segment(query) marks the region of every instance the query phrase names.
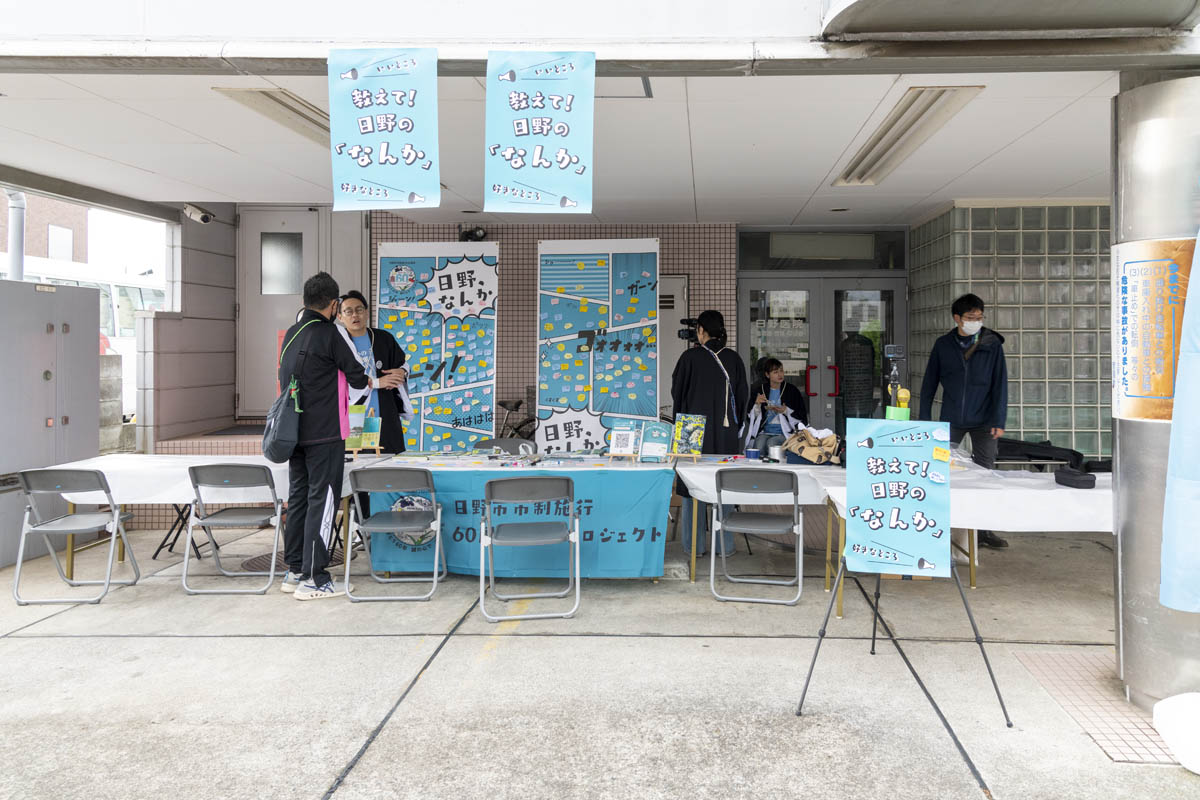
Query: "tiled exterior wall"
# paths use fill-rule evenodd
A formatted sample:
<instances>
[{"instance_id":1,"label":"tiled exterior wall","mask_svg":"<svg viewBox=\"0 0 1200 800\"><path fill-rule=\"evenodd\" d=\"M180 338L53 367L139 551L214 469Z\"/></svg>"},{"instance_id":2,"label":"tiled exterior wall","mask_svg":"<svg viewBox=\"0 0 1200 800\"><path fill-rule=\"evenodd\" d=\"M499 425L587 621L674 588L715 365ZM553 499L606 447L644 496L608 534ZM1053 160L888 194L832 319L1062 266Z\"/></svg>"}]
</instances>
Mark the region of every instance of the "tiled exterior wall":
<instances>
[{"instance_id":1,"label":"tiled exterior wall","mask_svg":"<svg viewBox=\"0 0 1200 800\"><path fill-rule=\"evenodd\" d=\"M236 208L231 204L209 204L218 218L206 226L184 219L180 234L180 311L138 316L138 450L152 453L156 442L229 426L234 423L236 259L237 230L233 222Z\"/></svg>"},{"instance_id":2,"label":"tiled exterior wall","mask_svg":"<svg viewBox=\"0 0 1200 800\"><path fill-rule=\"evenodd\" d=\"M1010 382L1007 437L1051 442L1094 457L1111 455L1110 219L1108 205L973 208L957 208L917 228L912 232L910 319L911 372L914 391L918 390L932 341L952 327L949 308L954 298L969 291L979 295L987 305L985 325L1004 334Z\"/></svg>"},{"instance_id":3,"label":"tiled exterior wall","mask_svg":"<svg viewBox=\"0 0 1200 800\"><path fill-rule=\"evenodd\" d=\"M689 309L686 315L681 308L678 317L693 316L706 309L716 309L724 315L732 346L736 328L736 226L732 224L682 225L604 225L576 224L534 225L505 224L484 226L488 233L487 241L499 242L500 288L498 311L497 393L499 399L528 399L527 389L536 383L537 247L538 240L637 238L659 238L660 274L689 275ZM457 224L418 224L390 212L371 213L370 297L374 299L378 278L377 260L379 243L458 241Z\"/></svg>"}]
</instances>

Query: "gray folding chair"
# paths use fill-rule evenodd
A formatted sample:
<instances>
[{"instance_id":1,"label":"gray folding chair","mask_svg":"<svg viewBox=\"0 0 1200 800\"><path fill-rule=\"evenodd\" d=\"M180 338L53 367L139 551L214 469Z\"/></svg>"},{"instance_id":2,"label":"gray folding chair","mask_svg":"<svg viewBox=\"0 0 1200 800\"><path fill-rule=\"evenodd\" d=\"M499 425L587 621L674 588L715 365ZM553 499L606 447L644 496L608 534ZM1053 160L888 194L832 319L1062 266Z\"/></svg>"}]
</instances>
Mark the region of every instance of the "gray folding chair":
<instances>
[{"instance_id":1,"label":"gray folding chair","mask_svg":"<svg viewBox=\"0 0 1200 800\"><path fill-rule=\"evenodd\" d=\"M126 536L123 522L133 517L131 513L122 513L114 502L105 475L99 470L76 470L46 469L19 472L19 481L26 500L26 505L19 542L12 594L18 605L47 604L99 603L108 592L111 585L134 585L140 577L140 570ZM31 534L40 534L61 579L70 586L98 585L103 587L99 594L89 598L65 597L38 599L25 599L18 593L26 541ZM105 576L103 580L75 580L66 576L50 535L95 534L107 531L110 535ZM57 513L62 506L62 494L104 493L109 512ZM123 542L135 576L130 580L112 580L118 538ZM53 497L59 497L56 510Z\"/></svg>"},{"instance_id":2,"label":"gray folding chair","mask_svg":"<svg viewBox=\"0 0 1200 800\"><path fill-rule=\"evenodd\" d=\"M354 504L354 522L359 532L367 556L370 575L377 583L401 583L424 582L431 579L423 577L383 577L375 571L371 558L371 539L373 534L418 534L430 531L434 538L434 561L429 592L420 595L362 597L353 595L350 590L350 560L346 559L345 583L347 596L352 602L399 601L429 600L435 592L439 582L447 577L448 569L442 541L441 519L442 509L436 498L432 473L429 469L400 467L357 468L349 474ZM368 514L362 506L361 493L387 493L416 494L428 493L432 509L386 510ZM440 560L441 572L437 572Z\"/></svg>"},{"instance_id":3,"label":"gray folding chair","mask_svg":"<svg viewBox=\"0 0 1200 800\"><path fill-rule=\"evenodd\" d=\"M512 437L494 438L482 440L475 444L475 449L484 450L498 448L506 453L514 455L522 455L533 454L537 452L536 443L530 440Z\"/></svg>"},{"instance_id":4,"label":"gray folding chair","mask_svg":"<svg viewBox=\"0 0 1200 800\"><path fill-rule=\"evenodd\" d=\"M480 533L480 611L489 622L529 619L572 618L580 604L580 548L579 523L573 496L573 480L567 477L551 476L527 476L490 480L485 485L485 501ZM561 544L569 541L568 583L564 591L505 595L495 589L494 548L500 546L523 547ZM575 594L574 604L568 612L499 616L493 616L486 611L484 558L487 563L487 588L499 601L566 597L574 588ZM492 504L557 502L565 501L569 509L569 520L528 521L493 523Z\"/></svg>"},{"instance_id":5,"label":"gray folding chair","mask_svg":"<svg viewBox=\"0 0 1200 800\"><path fill-rule=\"evenodd\" d=\"M248 464L215 464L188 467L195 496L186 531L181 582L186 594L265 594L272 584L276 573L276 562L282 536L282 502L276 494L272 472L267 466ZM213 528L257 528L272 524L275 532L271 554L270 567L267 571L227 571L221 563L219 546L212 533ZM188 585L189 560L195 527L203 529L211 544L214 563L220 573L228 577L245 577L268 576L265 584L258 588L230 589L196 589ZM209 514L205 508L202 490L241 489L267 489L270 495L271 507L257 506L223 508Z\"/></svg>"},{"instance_id":6,"label":"gray folding chair","mask_svg":"<svg viewBox=\"0 0 1200 800\"><path fill-rule=\"evenodd\" d=\"M802 514L799 501L801 480L812 482L812 477L789 470L758 468L726 468L716 472L717 503L713 507L712 544L710 550L710 588L716 599L723 601L794 605L799 601L802 590L803 539ZM725 580L730 582L798 587L795 596L786 600L722 595L716 587L717 536L722 531L747 534L791 534L796 536L796 577L790 580L741 577L729 575L724 549L719 553ZM790 493L792 497L792 514L783 514L749 511L735 511L724 514L724 504L737 501L723 499L724 492L743 494L777 494Z\"/></svg>"}]
</instances>

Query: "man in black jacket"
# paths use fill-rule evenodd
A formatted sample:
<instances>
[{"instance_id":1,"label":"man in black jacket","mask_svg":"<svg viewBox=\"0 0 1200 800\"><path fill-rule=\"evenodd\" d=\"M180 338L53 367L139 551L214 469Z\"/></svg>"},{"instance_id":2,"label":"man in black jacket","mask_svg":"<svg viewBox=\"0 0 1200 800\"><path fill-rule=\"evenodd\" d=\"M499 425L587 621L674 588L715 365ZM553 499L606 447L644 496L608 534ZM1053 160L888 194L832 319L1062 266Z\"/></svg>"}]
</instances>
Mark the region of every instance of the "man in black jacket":
<instances>
[{"instance_id":1,"label":"man in black jacket","mask_svg":"<svg viewBox=\"0 0 1200 800\"><path fill-rule=\"evenodd\" d=\"M966 294L954 301L951 311L957 327L935 340L926 370L920 394L920 419L931 420L932 403L940 382L942 389L941 421L950 422L950 439L957 446L966 434L970 433L974 462L989 469L994 468L999 438L1004 434L1007 412L1007 371L1003 348L1004 336L983 326L985 305L982 299L973 294ZM990 531L980 530L979 543L993 547L1007 547L1007 542Z\"/></svg>"},{"instance_id":2,"label":"man in black jacket","mask_svg":"<svg viewBox=\"0 0 1200 800\"><path fill-rule=\"evenodd\" d=\"M333 532L333 519L342 492L345 444L342 434L338 372L344 373L349 386L359 389L372 384L358 360L333 323L339 304L339 287L331 275L321 271L307 280L303 289L305 308L297 322L284 334L286 348L279 369L279 384L286 387L292 375L298 378L300 407L298 444L289 462L289 491L285 532L285 559L289 568L280 589L293 593L297 600L319 599L343 594L345 587L336 587L327 569Z\"/></svg>"}]
</instances>

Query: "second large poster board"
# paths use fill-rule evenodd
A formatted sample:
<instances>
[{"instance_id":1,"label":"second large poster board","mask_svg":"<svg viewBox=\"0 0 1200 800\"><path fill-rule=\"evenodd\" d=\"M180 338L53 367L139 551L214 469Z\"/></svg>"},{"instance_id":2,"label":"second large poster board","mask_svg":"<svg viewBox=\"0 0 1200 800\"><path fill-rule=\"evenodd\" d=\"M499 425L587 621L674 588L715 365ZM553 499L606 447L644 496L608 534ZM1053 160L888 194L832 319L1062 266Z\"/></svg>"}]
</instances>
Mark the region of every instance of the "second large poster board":
<instances>
[{"instance_id":1,"label":"second large poster board","mask_svg":"<svg viewBox=\"0 0 1200 800\"><path fill-rule=\"evenodd\" d=\"M538 306L538 425L536 439L540 452L575 451L604 447L608 433L617 419L657 420L660 402L657 369L659 328L658 293L659 243L657 239L539 241Z\"/></svg>"}]
</instances>

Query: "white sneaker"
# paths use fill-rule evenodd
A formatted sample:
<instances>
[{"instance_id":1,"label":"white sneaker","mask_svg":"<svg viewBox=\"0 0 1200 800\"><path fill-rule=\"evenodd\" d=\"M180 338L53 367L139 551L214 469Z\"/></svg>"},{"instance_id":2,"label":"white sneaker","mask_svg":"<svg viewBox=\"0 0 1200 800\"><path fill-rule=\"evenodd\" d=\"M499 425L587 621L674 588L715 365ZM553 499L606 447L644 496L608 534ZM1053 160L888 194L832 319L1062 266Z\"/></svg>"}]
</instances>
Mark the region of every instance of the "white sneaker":
<instances>
[{"instance_id":1,"label":"white sneaker","mask_svg":"<svg viewBox=\"0 0 1200 800\"><path fill-rule=\"evenodd\" d=\"M300 574L289 570L284 575L280 587L280 591L284 593L294 593L303 580Z\"/></svg>"},{"instance_id":2,"label":"white sneaker","mask_svg":"<svg viewBox=\"0 0 1200 800\"><path fill-rule=\"evenodd\" d=\"M294 598L301 601L337 597L345 594L345 588L338 586L331 580L317 586L311 581L304 581L294 592ZM351 584L350 591L354 590Z\"/></svg>"}]
</instances>

